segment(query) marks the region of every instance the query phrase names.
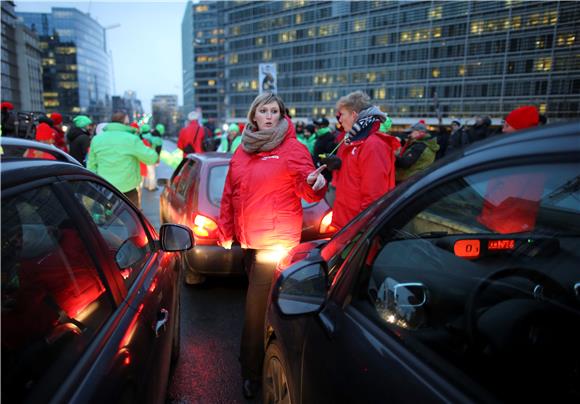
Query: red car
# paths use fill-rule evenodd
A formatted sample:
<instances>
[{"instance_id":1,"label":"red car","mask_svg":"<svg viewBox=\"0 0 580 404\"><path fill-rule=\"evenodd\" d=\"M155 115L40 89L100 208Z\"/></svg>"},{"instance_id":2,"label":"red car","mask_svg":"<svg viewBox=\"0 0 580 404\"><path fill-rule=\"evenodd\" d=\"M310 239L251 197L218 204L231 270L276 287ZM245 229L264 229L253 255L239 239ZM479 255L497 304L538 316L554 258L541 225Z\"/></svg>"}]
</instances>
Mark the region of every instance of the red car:
<instances>
[{"instance_id":1,"label":"red car","mask_svg":"<svg viewBox=\"0 0 580 404\"><path fill-rule=\"evenodd\" d=\"M241 248L234 246L230 251L218 246L217 221L219 215L221 198L230 160L233 154L212 152L201 154L190 154L178 166L162 193L160 199L160 223L177 223L188 226L194 231L195 247L182 256L186 284L194 284L203 282L206 275L226 275L243 273ZM330 237L335 232L331 225L332 209L324 199L317 203L308 203L303 200L303 220L302 241L306 241Z\"/></svg>"}]
</instances>

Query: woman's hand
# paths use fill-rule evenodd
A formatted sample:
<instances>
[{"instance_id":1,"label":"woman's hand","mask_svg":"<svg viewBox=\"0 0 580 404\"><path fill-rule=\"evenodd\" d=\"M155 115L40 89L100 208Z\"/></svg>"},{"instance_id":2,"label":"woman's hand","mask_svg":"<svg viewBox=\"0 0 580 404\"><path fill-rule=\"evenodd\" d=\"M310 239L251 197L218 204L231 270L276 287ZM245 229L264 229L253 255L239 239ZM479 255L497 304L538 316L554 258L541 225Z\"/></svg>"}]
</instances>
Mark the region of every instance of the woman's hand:
<instances>
[{"instance_id":1,"label":"woman's hand","mask_svg":"<svg viewBox=\"0 0 580 404\"><path fill-rule=\"evenodd\" d=\"M323 177L321 173L327 166L325 165L321 165L321 166L307 176L307 183L312 186L313 191L317 191L321 189L326 185L326 181L324 177Z\"/></svg>"}]
</instances>

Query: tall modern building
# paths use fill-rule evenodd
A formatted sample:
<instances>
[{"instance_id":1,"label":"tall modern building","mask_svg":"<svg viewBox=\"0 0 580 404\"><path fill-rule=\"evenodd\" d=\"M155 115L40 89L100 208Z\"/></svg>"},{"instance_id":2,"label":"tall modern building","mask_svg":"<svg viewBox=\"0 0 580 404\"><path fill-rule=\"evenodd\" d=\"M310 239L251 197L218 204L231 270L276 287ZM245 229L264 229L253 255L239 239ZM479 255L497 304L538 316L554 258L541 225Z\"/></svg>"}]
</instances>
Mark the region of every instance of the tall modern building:
<instances>
[{"instance_id":1,"label":"tall modern building","mask_svg":"<svg viewBox=\"0 0 580 404\"><path fill-rule=\"evenodd\" d=\"M2 101L11 101L17 111L44 111L42 96L43 89L41 60L42 56L37 36L33 31L17 20L13 1L1 1L2 11L1 15L2 25L2 67L1 71Z\"/></svg>"},{"instance_id":2,"label":"tall modern building","mask_svg":"<svg viewBox=\"0 0 580 404\"><path fill-rule=\"evenodd\" d=\"M53 7L50 13L16 13L27 25L38 33L43 54L44 105L47 111L57 111L71 116L81 114L91 115L95 120L108 120L111 110L110 69L110 59L106 49L105 32L104 28L87 14L73 8L61 8Z\"/></svg>"},{"instance_id":3,"label":"tall modern building","mask_svg":"<svg viewBox=\"0 0 580 404\"><path fill-rule=\"evenodd\" d=\"M224 2L202 1L196 4L188 2L186 8L182 23L183 90L184 108L185 113L195 110L200 109L203 117L211 122L223 117L225 113L224 102L225 91L224 82L224 47L225 39L224 34L223 15Z\"/></svg>"},{"instance_id":4,"label":"tall modern building","mask_svg":"<svg viewBox=\"0 0 580 404\"><path fill-rule=\"evenodd\" d=\"M258 92L259 63L275 63L277 67L277 88L294 117L305 118L322 115L333 117L336 100L341 96L358 89L365 91L397 121L425 118L434 122L436 115L435 95L444 118L460 117L467 118L483 113L499 120L515 107L526 104L536 105L550 120L580 118L580 2L568 1L351 1L298 1L251 1L217 2L216 7L222 11L224 23L213 28L225 27L225 98L225 114L219 117L243 119L251 102ZM196 46L190 42L196 70L208 62L196 58ZM192 6L194 21L202 14ZM202 85L193 77L193 87Z\"/></svg>"}]
</instances>

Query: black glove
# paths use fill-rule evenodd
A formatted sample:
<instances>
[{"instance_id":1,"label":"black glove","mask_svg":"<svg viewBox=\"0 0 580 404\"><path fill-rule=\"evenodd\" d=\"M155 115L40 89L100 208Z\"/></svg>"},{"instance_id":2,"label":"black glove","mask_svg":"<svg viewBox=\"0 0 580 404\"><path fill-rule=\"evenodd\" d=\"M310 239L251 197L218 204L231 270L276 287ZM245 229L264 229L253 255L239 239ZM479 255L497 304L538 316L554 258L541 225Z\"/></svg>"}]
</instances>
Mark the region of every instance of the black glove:
<instances>
[{"instance_id":1,"label":"black glove","mask_svg":"<svg viewBox=\"0 0 580 404\"><path fill-rule=\"evenodd\" d=\"M340 169L342 164L341 159L334 155L330 155L332 156L325 157L320 159L320 164L326 164L329 171L339 170Z\"/></svg>"}]
</instances>

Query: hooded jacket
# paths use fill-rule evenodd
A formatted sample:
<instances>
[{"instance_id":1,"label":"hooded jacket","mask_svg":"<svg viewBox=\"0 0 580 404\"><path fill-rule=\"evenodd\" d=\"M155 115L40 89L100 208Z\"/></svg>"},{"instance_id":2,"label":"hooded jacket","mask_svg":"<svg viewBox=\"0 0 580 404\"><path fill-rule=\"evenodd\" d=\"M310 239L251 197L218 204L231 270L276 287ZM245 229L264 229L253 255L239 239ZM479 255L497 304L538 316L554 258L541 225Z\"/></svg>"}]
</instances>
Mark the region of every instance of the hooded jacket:
<instances>
[{"instance_id":1,"label":"hooded jacket","mask_svg":"<svg viewBox=\"0 0 580 404\"><path fill-rule=\"evenodd\" d=\"M306 182L307 176L315 169L308 151L296 138L294 127L291 121L287 119L289 126L284 139L280 145L268 152L248 153L241 146L237 149L231 160L223 192L219 221L219 237L221 242L235 240L239 242L243 248L263 249L292 248L300 242L302 226L302 214L301 197L310 202L319 201L325 195L326 187L316 192Z\"/></svg>"},{"instance_id":2,"label":"hooded jacket","mask_svg":"<svg viewBox=\"0 0 580 404\"><path fill-rule=\"evenodd\" d=\"M67 133L67 138L69 145L69 154L82 164L86 165L85 161L90 144L90 136L86 129L73 126Z\"/></svg>"},{"instance_id":3,"label":"hooded jacket","mask_svg":"<svg viewBox=\"0 0 580 404\"><path fill-rule=\"evenodd\" d=\"M198 123L197 121L193 120L185 127L180 130L177 145L177 147L183 151L185 155L192 153L203 153L203 141L205 134L205 128Z\"/></svg>"},{"instance_id":4,"label":"hooded jacket","mask_svg":"<svg viewBox=\"0 0 580 404\"><path fill-rule=\"evenodd\" d=\"M425 169L435 161L436 154L440 147L435 139L429 136L422 139L416 140L408 139L408 145L401 151L401 155L396 160L397 167L396 174L396 181L399 182L405 180L414 174Z\"/></svg>"},{"instance_id":5,"label":"hooded jacket","mask_svg":"<svg viewBox=\"0 0 580 404\"><path fill-rule=\"evenodd\" d=\"M372 127L368 136L361 140L354 141L349 144L344 144L339 148L338 155L342 162L341 167L333 182L336 186L336 197L333 208L333 219L332 224L340 228L344 226L373 202L387 192L395 187L395 152L400 146L399 140L392 136L379 132L380 122L375 122Z\"/></svg>"},{"instance_id":6,"label":"hooded jacket","mask_svg":"<svg viewBox=\"0 0 580 404\"><path fill-rule=\"evenodd\" d=\"M155 164L158 158L157 153L143 144L142 140L135 134L136 128L114 122L107 125L99 135L94 137L91 142L87 164L87 168L101 176L110 182L123 193L131 191L139 186L141 179L139 161L148 164Z\"/></svg>"}]
</instances>

